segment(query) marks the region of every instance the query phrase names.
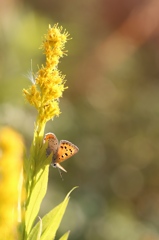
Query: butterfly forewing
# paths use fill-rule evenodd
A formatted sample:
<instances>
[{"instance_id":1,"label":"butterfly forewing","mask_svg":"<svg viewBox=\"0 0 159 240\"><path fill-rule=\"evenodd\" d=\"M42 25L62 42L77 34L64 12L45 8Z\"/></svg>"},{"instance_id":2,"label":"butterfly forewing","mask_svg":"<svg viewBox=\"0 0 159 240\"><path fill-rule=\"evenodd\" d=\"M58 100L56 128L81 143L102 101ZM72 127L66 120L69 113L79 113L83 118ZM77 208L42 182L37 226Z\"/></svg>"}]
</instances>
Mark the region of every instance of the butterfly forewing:
<instances>
[{"instance_id":1,"label":"butterfly forewing","mask_svg":"<svg viewBox=\"0 0 159 240\"><path fill-rule=\"evenodd\" d=\"M51 133L47 133L45 136L44 141L48 141L48 149L47 147L46 151L48 157L53 151L53 155L56 155L58 148L58 140L56 136L54 135L56 134Z\"/></svg>"},{"instance_id":2,"label":"butterfly forewing","mask_svg":"<svg viewBox=\"0 0 159 240\"><path fill-rule=\"evenodd\" d=\"M54 159L55 163L57 162L58 163L62 162L66 160L77 153L79 149L78 148L77 146L66 140L61 140L57 151L56 159Z\"/></svg>"}]
</instances>

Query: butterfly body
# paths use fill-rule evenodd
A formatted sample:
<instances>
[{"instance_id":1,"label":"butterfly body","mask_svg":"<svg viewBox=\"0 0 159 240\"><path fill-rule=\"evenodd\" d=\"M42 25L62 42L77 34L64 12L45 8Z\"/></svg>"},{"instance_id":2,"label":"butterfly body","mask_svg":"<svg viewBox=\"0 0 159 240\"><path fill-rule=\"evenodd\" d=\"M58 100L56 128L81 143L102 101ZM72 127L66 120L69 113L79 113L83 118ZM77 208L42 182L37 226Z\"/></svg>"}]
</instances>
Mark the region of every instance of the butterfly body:
<instances>
[{"instance_id":1,"label":"butterfly body","mask_svg":"<svg viewBox=\"0 0 159 240\"><path fill-rule=\"evenodd\" d=\"M66 160L77 153L79 150L77 146L66 140L61 140L59 143L57 137L52 133L47 133L44 138L44 142L48 141L48 148L46 150L46 155L49 156L53 151L52 165L55 167L57 167L66 172L66 170L59 164L62 162Z\"/></svg>"}]
</instances>

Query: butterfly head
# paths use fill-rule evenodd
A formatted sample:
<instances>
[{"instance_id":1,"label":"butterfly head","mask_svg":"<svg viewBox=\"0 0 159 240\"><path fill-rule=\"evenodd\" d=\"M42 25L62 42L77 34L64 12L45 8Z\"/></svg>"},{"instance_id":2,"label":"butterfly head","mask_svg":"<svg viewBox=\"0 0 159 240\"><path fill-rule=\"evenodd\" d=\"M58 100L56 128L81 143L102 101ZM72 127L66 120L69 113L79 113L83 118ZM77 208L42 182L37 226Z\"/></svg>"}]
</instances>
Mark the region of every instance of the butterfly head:
<instances>
[{"instance_id":1,"label":"butterfly head","mask_svg":"<svg viewBox=\"0 0 159 240\"><path fill-rule=\"evenodd\" d=\"M51 166L55 167L53 168L58 168L65 172L68 172L58 163L52 163Z\"/></svg>"}]
</instances>

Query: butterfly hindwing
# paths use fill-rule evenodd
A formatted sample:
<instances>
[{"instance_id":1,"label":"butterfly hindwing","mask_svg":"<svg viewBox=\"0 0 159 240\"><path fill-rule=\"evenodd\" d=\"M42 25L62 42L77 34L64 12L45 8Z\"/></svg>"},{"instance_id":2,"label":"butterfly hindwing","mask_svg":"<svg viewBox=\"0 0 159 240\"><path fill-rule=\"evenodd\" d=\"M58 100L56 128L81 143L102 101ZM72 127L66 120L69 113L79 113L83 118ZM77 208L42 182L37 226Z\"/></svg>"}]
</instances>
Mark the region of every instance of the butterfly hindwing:
<instances>
[{"instance_id":1,"label":"butterfly hindwing","mask_svg":"<svg viewBox=\"0 0 159 240\"><path fill-rule=\"evenodd\" d=\"M66 160L78 152L78 150L79 150L77 146L66 140L61 140L57 151L57 154L55 154L56 159L54 159L55 163L57 162L58 163L62 162Z\"/></svg>"},{"instance_id":2,"label":"butterfly hindwing","mask_svg":"<svg viewBox=\"0 0 159 240\"><path fill-rule=\"evenodd\" d=\"M53 151L53 155L56 155L58 148L58 140L56 136L54 135L56 134L51 133L47 133L45 136L44 141L48 141L48 148L46 149L46 153L48 157Z\"/></svg>"}]
</instances>

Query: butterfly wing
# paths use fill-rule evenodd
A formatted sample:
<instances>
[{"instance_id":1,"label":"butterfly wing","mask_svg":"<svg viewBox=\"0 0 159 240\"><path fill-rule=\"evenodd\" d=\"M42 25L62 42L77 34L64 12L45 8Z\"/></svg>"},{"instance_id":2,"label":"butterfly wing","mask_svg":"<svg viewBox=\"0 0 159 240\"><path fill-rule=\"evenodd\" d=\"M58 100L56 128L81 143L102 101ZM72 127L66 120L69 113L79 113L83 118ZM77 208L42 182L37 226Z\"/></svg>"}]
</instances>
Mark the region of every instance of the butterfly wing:
<instances>
[{"instance_id":1,"label":"butterfly wing","mask_svg":"<svg viewBox=\"0 0 159 240\"><path fill-rule=\"evenodd\" d=\"M62 170L66 172L66 170L59 164L62 162L66 160L78 152L78 147L70 142L65 140L61 140L59 145L57 137L52 133L47 133L44 138L44 144L47 140L48 144L48 148L46 149L46 153L48 157L53 151L53 160L51 165L54 167L57 167Z\"/></svg>"},{"instance_id":2,"label":"butterfly wing","mask_svg":"<svg viewBox=\"0 0 159 240\"><path fill-rule=\"evenodd\" d=\"M57 154L55 154L54 162L57 163L58 163L62 162L66 160L77 153L79 150L77 146L66 140L61 140L57 151Z\"/></svg>"},{"instance_id":3,"label":"butterfly wing","mask_svg":"<svg viewBox=\"0 0 159 240\"><path fill-rule=\"evenodd\" d=\"M46 152L47 156L49 156L53 151L53 155L56 155L58 148L58 140L56 136L54 135L56 134L51 133L47 133L44 138L44 144L47 140L48 142L48 149L47 147Z\"/></svg>"}]
</instances>

